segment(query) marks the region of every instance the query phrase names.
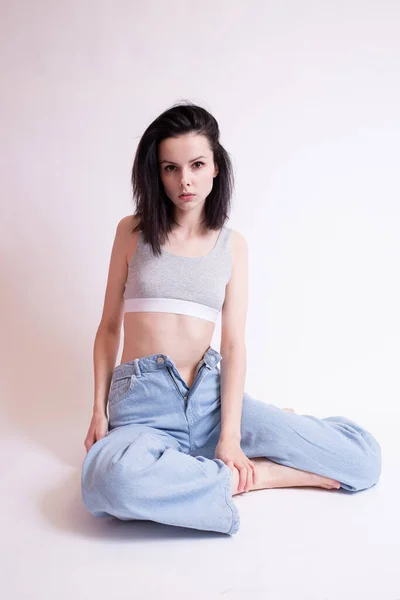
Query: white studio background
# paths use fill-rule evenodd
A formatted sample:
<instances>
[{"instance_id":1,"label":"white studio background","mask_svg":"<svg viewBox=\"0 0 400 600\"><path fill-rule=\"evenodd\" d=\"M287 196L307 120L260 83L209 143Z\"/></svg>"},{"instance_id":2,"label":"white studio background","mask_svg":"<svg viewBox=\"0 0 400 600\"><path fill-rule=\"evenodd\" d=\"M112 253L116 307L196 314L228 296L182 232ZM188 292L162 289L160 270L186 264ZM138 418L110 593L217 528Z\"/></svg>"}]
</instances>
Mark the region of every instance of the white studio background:
<instances>
[{"instance_id":1,"label":"white studio background","mask_svg":"<svg viewBox=\"0 0 400 600\"><path fill-rule=\"evenodd\" d=\"M57 445L47 427L62 415L66 432L80 445L93 404L92 347L103 304L109 257L117 221L133 211L129 173L139 138L152 119L175 102L187 98L209 109L220 123L221 140L235 163L236 187L230 225L243 233L249 244L249 306L247 324L247 391L262 400L320 416L344 414L351 418L392 422L399 417L400 307L399 264L399 213L400 66L399 5L394 2L206 2L188 4L184 2L2 2L1 193L2 365L1 384L5 395L19 396L14 383L22 373L30 388L22 417L18 400L6 403L4 414L31 434L32 410L40 419L40 440ZM220 321L212 344L219 349Z\"/></svg>"},{"instance_id":2,"label":"white studio background","mask_svg":"<svg viewBox=\"0 0 400 600\"><path fill-rule=\"evenodd\" d=\"M242 232L249 245L249 305L246 334L247 356L246 390L261 400L316 416L345 415L368 427L384 445L386 434L399 422L400 302L399 268L400 6L395 0L275 1L204 0L200 2L104 0L0 1L0 55L2 90L0 95L1 193L0 243L1 261L1 365L2 435L5 440L21 440L67 466L77 468L84 455L83 445L93 406L93 341L101 316L111 248L118 220L133 212L130 178L132 162L140 136L155 117L179 100L190 100L210 110L220 123L221 141L233 159L237 184L229 226ZM220 320L212 344L219 350Z\"/></svg>"},{"instance_id":3,"label":"white studio background","mask_svg":"<svg viewBox=\"0 0 400 600\"><path fill-rule=\"evenodd\" d=\"M92 405L92 346L102 310L110 251L118 220L133 211L129 173L139 138L152 119L175 102L186 98L209 109L219 121L222 141L235 163L236 187L229 225L244 233L249 245L249 294L246 391L263 400L321 416L335 414L391 421L399 417L400 307L399 263L400 253L399 231L400 47L399 28L400 6L394 2L205 2L189 4L182 2L2 2L1 196L2 304L2 381L6 394L15 394L15 378L23 372L29 383L30 403L48 435L45 408L50 420L62 411L66 427L83 434ZM220 327L216 328L213 345L219 349ZM4 413L14 419L17 415L8 407ZM30 423L29 405L23 417Z\"/></svg>"}]
</instances>

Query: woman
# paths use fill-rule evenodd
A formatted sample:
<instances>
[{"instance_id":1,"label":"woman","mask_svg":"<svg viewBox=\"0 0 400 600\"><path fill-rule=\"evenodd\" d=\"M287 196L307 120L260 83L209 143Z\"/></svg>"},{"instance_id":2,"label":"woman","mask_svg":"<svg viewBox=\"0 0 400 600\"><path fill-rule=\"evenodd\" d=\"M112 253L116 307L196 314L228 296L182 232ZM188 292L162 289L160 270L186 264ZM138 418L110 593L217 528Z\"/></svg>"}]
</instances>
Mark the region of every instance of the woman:
<instances>
[{"instance_id":1,"label":"woman","mask_svg":"<svg viewBox=\"0 0 400 600\"><path fill-rule=\"evenodd\" d=\"M95 395L93 416L85 442L87 452L82 469L82 498L88 510L96 516L113 516L125 520L138 519L233 534L239 530L239 514L231 497L244 491L278 487L313 486L328 489L362 490L377 483L380 473L380 446L370 433L344 417L319 418L295 413L253 398L244 391L246 362L245 333L248 282L247 243L243 236L225 225L229 212L233 182L232 165L228 154L220 144L218 122L204 109L190 103L171 107L150 124L140 140L133 165L132 180L137 206L136 215L123 218L117 226L111 257L103 312L94 345ZM216 320L221 311L221 354L210 346ZM120 365L115 366L123 319L124 343Z\"/></svg>"}]
</instances>

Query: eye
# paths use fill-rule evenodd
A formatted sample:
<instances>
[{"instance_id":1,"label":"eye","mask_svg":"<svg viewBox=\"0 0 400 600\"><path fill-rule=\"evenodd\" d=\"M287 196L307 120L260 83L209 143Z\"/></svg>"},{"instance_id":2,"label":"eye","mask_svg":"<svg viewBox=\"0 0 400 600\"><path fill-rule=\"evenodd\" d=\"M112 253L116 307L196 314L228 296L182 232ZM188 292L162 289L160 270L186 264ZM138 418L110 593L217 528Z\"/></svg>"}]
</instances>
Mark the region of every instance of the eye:
<instances>
[{"instance_id":1,"label":"eye","mask_svg":"<svg viewBox=\"0 0 400 600\"><path fill-rule=\"evenodd\" d=\"M173 169L177 168L173 165L168 165L163 169L166 171L171 173L170 168ZM200 161L196 161L193 165L200 165L199 169L200 168L202 167L200 166L204 166L204 162Z\"/></svg>"}]
</instances>

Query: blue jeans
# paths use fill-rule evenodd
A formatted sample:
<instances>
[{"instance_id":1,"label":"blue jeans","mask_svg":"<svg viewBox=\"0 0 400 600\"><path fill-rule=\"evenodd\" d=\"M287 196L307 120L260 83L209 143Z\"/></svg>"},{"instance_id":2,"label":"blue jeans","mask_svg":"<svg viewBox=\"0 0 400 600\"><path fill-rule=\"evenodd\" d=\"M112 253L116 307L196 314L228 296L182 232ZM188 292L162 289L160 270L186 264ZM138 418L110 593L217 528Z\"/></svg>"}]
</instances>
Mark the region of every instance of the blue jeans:
<instances>
[{"instance_id":1,"label":"blue jeans","mask_svg":"<svg viewBox=\"0 0 400 600\"><path fill-rule=\"evenodd\" d=\"M120 364L114 369L108 398L109 428L107 435L92 446L86 456L82 468L82 499L89 512L98 517L112 516L124 520L149 520L171 525L234 534L238 531L240 522L238 511L232 499L231 485L232 471L222 460L213 458L220 432L220 371L217 366L223 356L210 346L198 364L195 379L190 389L180 376L172 359L164 354L153 354ZM244 392L241 425L241 448L248 457L266 457L276 463L325 476L339 481L343 489L354 492L370 487L378 481L381 469L381 450L379 444L368 431L344 417L317 418L312 416L295 414L253 398Z\"/></svg>"}]
</instances>

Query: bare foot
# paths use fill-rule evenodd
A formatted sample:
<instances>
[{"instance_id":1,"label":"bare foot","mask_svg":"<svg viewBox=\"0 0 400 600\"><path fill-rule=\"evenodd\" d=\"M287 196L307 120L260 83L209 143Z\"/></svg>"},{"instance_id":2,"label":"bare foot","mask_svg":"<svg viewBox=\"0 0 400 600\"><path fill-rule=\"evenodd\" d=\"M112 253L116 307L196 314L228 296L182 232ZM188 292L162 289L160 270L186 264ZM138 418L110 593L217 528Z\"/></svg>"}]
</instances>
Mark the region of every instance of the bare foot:
<instances>
[{"instance_id":1,"label":"bare foot","mask_svg":"<svg viewBox=\"0 0 400 600\"><path fill-rule=\"evenodd\" d=\"M275 463L265 458L259 457L250 459L256 466L258 478L257 483L249 488L249 491L261 489L283 488L290 487L318 487L330 490L340 488L340 482L334 480L323 476L289 467ZM243 493L238 491L239 475L238 470L234 467L232 479L232 495Z\"/></svg>"}]
</instances>

